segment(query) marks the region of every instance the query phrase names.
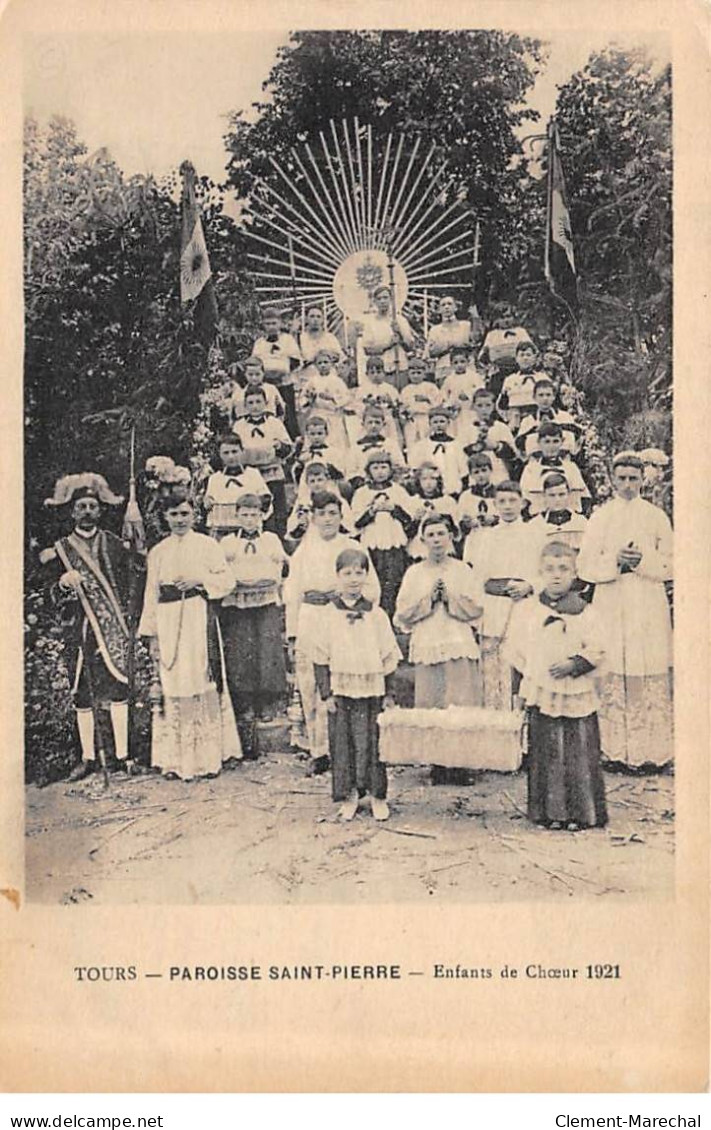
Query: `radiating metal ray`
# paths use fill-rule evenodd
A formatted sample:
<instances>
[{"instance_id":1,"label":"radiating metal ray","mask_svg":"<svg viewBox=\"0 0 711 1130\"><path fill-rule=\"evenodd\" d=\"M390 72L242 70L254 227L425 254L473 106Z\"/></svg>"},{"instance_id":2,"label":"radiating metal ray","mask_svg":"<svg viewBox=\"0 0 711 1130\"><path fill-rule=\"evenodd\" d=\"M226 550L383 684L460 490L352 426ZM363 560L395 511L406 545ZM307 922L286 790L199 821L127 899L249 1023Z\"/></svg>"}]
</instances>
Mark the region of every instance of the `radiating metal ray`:
<instances>
[{"instance_id":1,"label":"radiating metal ray","mask_svg":"<svg viewBox=\"0 0 711 1130\"><path fill-rule=\"evenodd\" d=\"M372 247L375 247L375 231L379 225L383 193L392 144L392 133L389 133L387 138L386 147L381 173L375 212L373 223L371 229Z\"/></svg>"},{"instance_id":2,"label":"radiating metal ray","mask_svg":"<svg viewBox=\"0 0 711 1130\"><path fill-rule=\"evenodd\" d=\"M458 233L449 240L441 244L438 242L436 248L424 254L417 254L414 259L404 256L400 261L403 267L411 263L416 267L421 267L433 257L441 253L465 239L471 239L471 232L468 228L464 231ZM474 249L473 244L470 250L473 254ZM460 253L452 251L451 255Z\"/></svg>"},{"instance_id":3,"label":"radiating metal ray","mask_svg":"<svg viewBox=\"0 0 711 1130\"><path fill-rule=\"evenodd\" d=\"M341 189L333 165L333 160L329 151L324 134L320 132L319 136L329 172L339 204L339 208L341 213L345 232L351 247L355 252L356 248L355 234L350 224L349 218L344 200L341 193Z\"/></svg>"},{"instance_id":4,"label":"radiating metal ray","mask_svg":"<svg viewBox=\"0 0 711 1130\"><path fill-rule=\"evenodd\" d=\"M430 163L432 157L436 150L436 145L433 143L425 159L405 201L399 213L395 218L394 222L396 229L401 221L407 214L407 210L415 192Z\"/></svg>"},{"instance_id":5,"label":"radiating metal ray","mask_svg":"<svg viewBox=\"0 0 711 1130\"><path fill-rule=\"evenodd\" d=\"M473 247L469 246L456 253L443 256L435 260L430 263L413 267L408 274L408 278L424 276L427 272L431 272L434 268L444 264L452 263L456 259L467 259L470 264L472 260ZM462 269L461 263L458 269Z\"/></svg>"},{"instance_id":6,"label":"radiating metal ray","mask_svg":"<svg viewBox=\"0 0 711 1130\"><path fill-rule=\"evenodd\" d=\"M307 249L311 257L314 258L335 273L339 264L337 259L333 259L328 253L322 253L313 243L310 238L303 235L298 235L291 229L271 217L264 216L264 223L287 238L291 236L293 240L297 240L303 247Z\"/></svg>"},{"instance_id":7,"label":"radiating metal ray","mask_svg":"<svg viewBox=\"0 0 711 1130\"><path fill-rule=\"evenodd\" d=\"M358 231L358 245L359 249L363 249L363 224L361 212L361 195L359 191L356 179L355 167L346 120L342 120L342 129L349 168L354 210L356 215L356 220Z\"/></svg>"},{"instance_id":8,"label":"radiating metal ray","mask_svg":"<svg viewBox=\"0 0 711 1130\"><path fill-rule=\"evenodd\" d=\"M397 147L392 170L387 194L383 208L383 215L381 225L381 229L387 229L388 225L388 212L391 198L396 179L397 171L404 143L404 136L401 134ZM379 247L383 246L383 237L382 232L376 234L376 241L375 246ZM394 238L394 234L389 233L387 239L390 244Z\"/></svg>"},{"instance_id":9,"label":"radiating metal ray","mask_svg":"<svg viewBox=\"0 0 711 1130\"><path fill-rule=\"evenodd\" d=\"M340 247L344 254L348 254L349 249L343 238L342 232L337 229L334 225L330 214L314 185L309 174L295 149L292 149L292 153L297 164L301 170L310 187L315 200L317 201L324 215L327 224L329 228L333 233L336 245Z\"/></svg>"},{"instance_id":10,"label":"radiating metal ray","mask_svg":"<svg viewBox=\"0 0 711 1130\"><path fill-rule=\"evenodd\" d=\"M297 290L296 299L310 302L326 297L333 296L330 290L307 289L300 286ZM289 297L283 286L278 286L269 285L265 286L256 286L255 290L260 293L277 293Z\"/></svg>"},{"instance_id":11,"label":"radiating metal ray","mask_svg":"<svg viewBox=\"0 0 711 1130\"><path fill-rule=\"evenodd\" d=\"M411 171L421 144L422 138L418 135L411 153L397 196L392 206L389 223L389 226L395 231L397 227L397 218L398 208L410 176Z\"/></svg>"},{"instance_id":12,"label":"radiating metal ray","mask_svg":"<svg viewBox=\"0 0 711 1130\"><path fill-rule=\"evenodd\" d=\"M342 232L351 252L355 250L355 246L350 236L347 223L344 223L345 216L342 210L339 212L332 196L327 187L320 168L315 158L310 146L306 144L305 148L323 191L331 209L336 223L340 225Z\"/></svg>"},{"instance_id":13,"label":"radiating metal ray","mask_svg":"<svg viewBox=\"0 0 711 1130\"><path fill-rule=\"evenodd\" d=\"M283 279L290 283L294 279L300 285L316 285L324 287L332 286L332 279L321 276L316 276L312 277L299 275L293 276L285 264L273 262L265 265L272 267L283 267L283 271L268 271L265 269L259 269L255 272L263 278Z\"/></svg>"},{"instance_id":14,"label":"radiating metal ray","mask_svg":"<svg viewBox=\"0 0 711 1130\"><path fill-rule=\"evenodd\" d=\"M303 278L307 281L313 281L313 279L319 279L325 284L332 284L333 274L309 268L295 265L295 274L292 276L289 263L282 259L278 259L268 256L261 256L252 253L248 253L248 258L252 259L259 263L270 266L276 266L282 268L289 273L285 277L298 279Z\"/></svg>"},{"instance_id":15,"label":"radiating metal ray","mask_svg":"<svg viewBox=\"0 0 711 1130\"><path fill-rule=\"evenodd\" d=\"M432 203L432 198L436 198L447 192L456 180L456 176L448 172L448 164L446 160L434 174L407 218L403 221L398 230L398 238L403 240L411 229L421 211L428 202Z\"/></svg>"},{"instance_id":16,"label":"radiating metal ray","mask_svg":"<svg viewBox=\"0 0 711 1130\"><path fill-rule=\"evenodd\" d=\"M358 177L360 192L361 214L361 247L368 247L368 225L367 208L366 185L362 157L359 120L356 116L355 121L355 144L357 161Z\"/></svg>"},{"instance_id":17,"label":"radiating metal ray","mask_svg":"<svg viewBox=\"0 0 711 1130\"><path fill-rule=\"evenodd\" d=\"M423 282L430 278L437 278L452 273L461 273L462 269L461 264L433 272L426 272L421 275L412 275L410 280L414 285L418 282Z\"/></svg>"},{"instance_id":18,"label":"radiating metal ray","mask_svg":"<svg viewBox=\"0 0 711 1130\"><path fill-rule=\"evenodd\" d=\"M255 232L252 230L249 231L249 238L280 251L284 253L284 245ZM302 260L306 263L314 264L314 254L308 255L294 247L294 258ZM325 274L330 272L331 278L333 274L333 268L327 261L323 261L323 265L321 269Z\"/></svg>"},{"instance_id":19,"label":"radiating metal ray","mask_svg":"<svg viewBox=\"0 0 711 1130\"><path fill-rule=\"evenodd\" d=\"M324 237L333 244L334 240L321 219L305 198L303 194L289 178L278 162L270 155L269 160L272 166L280 175L289 189L312 217L320 232L319 237L322 241ZM347 254L347 249L340 236L336 234L335 246L343 254ZM310 229L315 230L312 223Z\"/></svg>"},{"instance_id":20,"label":"radiating metal ray","mask_svg":"<svg viewBox=\"0 0 711 1130\"><path fill-rule=\"evenodd\" d=\"M425 249L433 246L436 248L437 241L454 228L468 219L467 215L458 214L448 223L434 229L427 237L423 236L422 241L417 244L412 246L408 259L409 263L415 264L417 258L425 254Z\"/></svg>"},{"instance_id":21,"label":"radiating metal ray","mask_svg":"<svg viewBox=\"0 0 711 1130\"><path fill-rule=\"evenodd\" d=\"M295 238L297 231L301 240L305 245L309 244L323 256L331 260L336 268L340 265L341 259L329 246L324 245L323 237L314 229L312 224L287 200L279 193L269 185L265 185L268 192L272 195L286 208L296 216L299 223L280 213L277 209L271 206L272 211L281 219L282 223L286 223L293 229L285 231L285 235L292 234ZM274 226L278 226L273 220Z\"/></svg>"},{"instance_id":22,"label":"radiating metal ray","mask_svg":"<svg viewBox=\"0 0 711 1130\"><path fill-rule=\"evenodd\" d=\"M427 245L432 235L436 238L448 230L441 226L444 222L453 212L457 212L455 219L449 226L450 227L466 218L472 212L462 211L459 202L455 202L436 216L429 225L419 236L417 240L413 240L416 229L413 229L408 251L410 257L417 251ZM427 212L422 217L423 224L427 218Z\"/></svg>"},{"instance_id":23,"label":"radiating metal ray","mask_svg":"<svg viewBox=\"0 0 711 1130\"><path fill-rule=\"evenodd\" d=\"M288 201L269 185L263 185L267 192L275 197L284 208L296 216L296 220L285 212L280 211L269 199L261 201L266 212L259 220L270 224L288 236L299 240L305 247L309 247L319 258L329 260L336 268L341 260L337 253L324 245L323 239L304 216Z\"/></svg>"},{"instance_id":24,"label":"radiating metal ray","mask_svg":"<svg viewBox=\"0 0 711 1130\"><path fill-rule=\"evenodd\" d=\"M455 177L451 176L444 184L440 185L444 170L440 170L429 185L419 203L405 222L401 226L397 233L397 247L402 247L419 229L424 221L440 204L440 198L447 193L449 189L455 182ZM423 206L427 203L427 207L422 211Z\"/></svg>"},{"instance_id":25,"label":"radiating metal ray","mask_svg":"<svg viewBox=\"0 0 711 1130\"><path fill-rule=\"evenodd\" d=\"M456 289L471 289L471 283L461 283L449 282L447 283L435 283L417 284L423 286L429 291L437 289L451 290Z\"/></svg>"},{"instance_id":26,"label":"radiating metal ray","mask_svg":"<svg viewBox=\"0 0 711 1130\"><path fill-rule=\"evenodd\" d=\"M322 232L322 236L325 236L327 240L331 239L328 229L300 191L291 183L279 164L271 155L269 158L270 162L275 169L282 177L289 188L306 209Z\"/></svg>"},{"instance_id":27,"label":"radiating metal ray","mask_svg":"<svg viewBox=\"0 0 711 1130\"><path fill-rule=\"evenodd\" d=\"M354 216L351 198L348 192L348 184L347 175L339 143L336 129L334 121L330 120L330 126L342 177L345 199L350 219L354 242L355 247L359 246L358 233L358 226Z\"/></svg>"}]
</instances>

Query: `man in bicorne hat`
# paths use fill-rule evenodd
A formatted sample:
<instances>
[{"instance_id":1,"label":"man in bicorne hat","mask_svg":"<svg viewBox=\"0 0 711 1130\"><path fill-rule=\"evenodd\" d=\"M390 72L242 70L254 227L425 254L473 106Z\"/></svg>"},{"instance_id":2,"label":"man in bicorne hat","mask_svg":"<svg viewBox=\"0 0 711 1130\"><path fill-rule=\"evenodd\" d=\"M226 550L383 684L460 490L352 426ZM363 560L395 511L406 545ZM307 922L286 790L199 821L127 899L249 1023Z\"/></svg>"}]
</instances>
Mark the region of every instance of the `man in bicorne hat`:
<instances>
[{"instance_id":1,"label":"man in bicorne hat","mask_svg":"<svg viewBox=\"0 0 711 1130\"><path fill-rule=\"evenodd\" d=\"M53 497L45 502L47 506L68 508L73 524L73 530L40 555L41 563L52 565L55 575L50 581L50 598L58 609L67 632L67 660L83 761L70 774L70 780L80 780L93 770L96 754L95 727L98 708L108 707L113 731L116 760L131 773L135 768L128 746L128 689L129 625L127 620L130 552L118 537L100 528L103 505L120 505L122 498L113 494L103 476L93 473L64 476L56 484Z\"/></svg>"}]
</instances>

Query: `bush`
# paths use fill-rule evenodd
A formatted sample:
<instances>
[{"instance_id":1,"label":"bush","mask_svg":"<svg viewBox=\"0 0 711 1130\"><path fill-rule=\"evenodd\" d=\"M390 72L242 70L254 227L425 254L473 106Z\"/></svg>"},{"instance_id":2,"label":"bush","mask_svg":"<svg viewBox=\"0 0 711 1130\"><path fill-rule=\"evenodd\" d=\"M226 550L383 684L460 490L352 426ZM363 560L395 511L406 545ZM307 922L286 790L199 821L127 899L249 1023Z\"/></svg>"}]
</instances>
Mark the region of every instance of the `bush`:
<instances>
[{"instance_id":1,"label":"bush","mask_svg":"<svg viewBox=\"0 0 711 1130\"><path fill-rule=\"evenodd\" d=\"M32 590L26 595L24 624L25 718L25 767L26 779L42 785L64 777L80 757L79 748L61 630L54 613L41 591Z\"/></svg>"}]
</instances>

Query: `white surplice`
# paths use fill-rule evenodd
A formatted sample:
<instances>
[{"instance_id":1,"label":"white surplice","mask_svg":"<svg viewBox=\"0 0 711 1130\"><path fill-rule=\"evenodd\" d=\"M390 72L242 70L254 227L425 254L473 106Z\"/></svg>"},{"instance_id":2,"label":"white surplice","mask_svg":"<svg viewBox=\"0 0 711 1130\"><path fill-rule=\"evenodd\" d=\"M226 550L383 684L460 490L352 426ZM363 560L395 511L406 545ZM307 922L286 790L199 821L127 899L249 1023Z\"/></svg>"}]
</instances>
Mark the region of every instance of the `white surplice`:
<instances>
[{"instance_id":1,"label":"white surplice","mask_svg":"<svg viewBox=\"0 0 711 1130\"><path fill-rule=\"evenodd\" d=\"M671 616L664 583L672 578L673 538L671 525L664 511L639 497L630 501L615 497L592 514L577 560L580 577L596 585L593 604L602 624L607 659L600 717L603 750L607 757L633 765L667 763L672 757L671 669L673 665ZM617 563L618 552L633 543L643 555L635 571L621 573Z\"/></svg>"},{"instance_id":2,"label":"white surplice","mask_svg":"<svg viewBox=\"0 0 711 1130\"><path fill-rule=\"evenodd\" d=\"M164 700L162 711L154 712L152 742L152 763L166 772L174 772L184 779L219 772L222 761L242 755L234 717L228 695L219 693L208 669L207 602L202 596L196 595L165 603L159 600L161 585L173 585L181 577L202 585L208 598L219 599L228 595L234 582L219 542L205 535L190 531L181 537L170 535L149 552L144 606L138 634L157 638L160 656L159 671Z\"/></svg>"}]
</instances>

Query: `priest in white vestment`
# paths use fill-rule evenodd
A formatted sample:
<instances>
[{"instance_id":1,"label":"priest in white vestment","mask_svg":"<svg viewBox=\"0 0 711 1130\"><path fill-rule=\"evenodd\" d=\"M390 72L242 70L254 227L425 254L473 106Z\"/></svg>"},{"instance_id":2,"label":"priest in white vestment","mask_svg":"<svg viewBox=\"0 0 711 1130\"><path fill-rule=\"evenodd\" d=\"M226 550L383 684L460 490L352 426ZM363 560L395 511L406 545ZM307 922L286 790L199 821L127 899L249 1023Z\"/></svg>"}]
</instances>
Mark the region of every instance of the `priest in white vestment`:
<instances>
[{"instance_id":1,"label":"priest in white vestment","mask_svg":"<svg viewBox=\"0 0 711 1130\"><path fill-rule=\"evenodd\" d=\"M665 511L639 497L643 479L643 463L637 456L624 452L613 461L613 479L617 496L592 513L577 562L580 577L595 584L594 605L602 626L606 652L606 670L599 713L602 751L608 759L635 767L650 764L661 766L673 760L672 668L673 664L671 615L664 583L672 579L672 528Z\"/></svg>"}]
</instances>

